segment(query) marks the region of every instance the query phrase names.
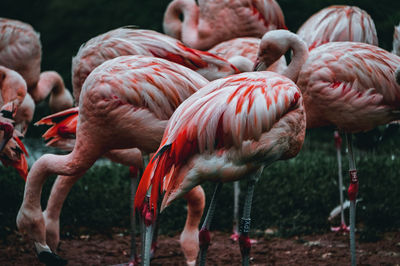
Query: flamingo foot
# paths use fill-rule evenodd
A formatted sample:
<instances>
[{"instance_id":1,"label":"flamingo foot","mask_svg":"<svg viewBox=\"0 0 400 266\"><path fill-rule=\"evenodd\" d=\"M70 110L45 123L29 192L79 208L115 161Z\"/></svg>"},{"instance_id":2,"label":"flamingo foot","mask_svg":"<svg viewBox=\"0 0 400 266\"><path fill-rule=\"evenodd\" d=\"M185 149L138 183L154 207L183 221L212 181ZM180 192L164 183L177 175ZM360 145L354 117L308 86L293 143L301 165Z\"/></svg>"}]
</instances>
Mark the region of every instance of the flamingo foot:
<instances>
[{"instance_id":1,"label":"flamingo foot","mask_svg":"<svg viewBox=\"0 0 400 266\"><path fill-rule=\"evenodd\" d=\"M51 251L49 247L36 242L35 245L38 256L39 261L43 263L47 266L62 266L67 265L67 261Z\"/></svg>"},{"instance_id":2,"label":"flamingo foot","mask_svg":"<svg viewBox=\"0 0 400 266\"><path fill-rule=\"evenodd\" d=\"M350 227L348 226L343 222L342 222L340 226L336 227L331 227L331 231L335 232L339 232L348 233L350 231Z\"/></svg>"},{"instance_id":3,"label":"flamingo foot","mask_svg":"<svg viewBox=\"0 0 400 266\"><path fill-rule=\"evenodd\" d=\"M238 241L239 240L239 236L241 236L237 233L239 232L233 232L233 233L230 237L230 239L234 242Z\"/></svg>"},{"instance_id":4,"label":"flamingo foot","mask_svg":"<svg viewBox=\"0 0 400 266\"><path fill-rule=\"evenodd\" d=\"M234 242L238 241L240 236L238 232L233 232L233 233L230 237L230 239ZM256 244L258 241L255 239L250 239L250 243L252 244Z\"/></svg>"}]
</instances>

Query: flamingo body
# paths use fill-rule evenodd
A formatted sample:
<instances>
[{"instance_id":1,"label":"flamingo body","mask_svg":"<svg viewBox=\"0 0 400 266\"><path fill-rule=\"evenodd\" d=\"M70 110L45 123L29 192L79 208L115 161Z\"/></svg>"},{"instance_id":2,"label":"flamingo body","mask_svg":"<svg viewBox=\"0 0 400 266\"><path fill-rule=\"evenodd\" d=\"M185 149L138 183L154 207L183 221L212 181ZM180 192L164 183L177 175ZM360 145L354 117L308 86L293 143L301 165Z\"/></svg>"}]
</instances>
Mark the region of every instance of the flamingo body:
<instances>
[{"instance_id":1,"label":"flamingo body","mask_svg":"<svg viewBox=\"0 0 400 266\"><path fill-rule=\"evenodd\" d=\"M125 27L113 30L93 38L84 44L79 50L72 62L73 88L75 100L78 101L82 84L93 69L105 61L119 56L128 55L142 55L158 57L183 65L201 74L210 80L226 76L232 74L239 72L233 65L221 58L210 53L196 50L187 47L179 41L166 35L154 31L129 28Z\"/></svg>"},{"instance_id":2,"label":"flamingo body","mask_svg":"<svg viewBox=\"0 0 400 266\"><path fill-rule=\"evenodd\" d=\"M143 56L122 56L105 62L96 68L87 78L83 86L79 108L79 116L76 128L76 142L71 153L67 155L56 155L48 154L44 155L35 162L28 175L23 202L17 217L17 224L19 229L28 233L37 243L37 249L51 252L46 244L47 240L53 250L58 242L58 221L62 205L71 187L100 156L105 155L119 162L129 161L130 165L141 167L141 151L150 153L156 149L160 142L168 119L180 103L208 82L205 78L193 71L183 66L158 58ZM42 214L40 204L41 187L49 174L56 174L60 175L53 188L46 211ZM66 120L75 113L71 110L63 112ZM129 157L128 161L120 157ZM113 153L117 149L123 149ZM50 119L49 123L55 122Z\"/></svg>"},{"instance_id":3,"label":"flamingo body","mask_svg":"<svg viewBox=\"0 0 400 266\"><path fill-rule=\"evenodd\" d=\"M378 125L384 124L399 118L400 98L400 86L396 83L395 76L396 69L400 64L400 58L378 47L369 44L349 42L338 42L334 43L328 43L316 48L311 51L307 60L300 72L297 84L302 90L307 111L307 128L329 125L335 125L346 132L352 133L371 130Z\"/></svg>"},{"instance_id":4,"label":"flamingo body","mask_svg":"<svg viewBox=\"0 0 400 266\"><path fill-rule=\"evenodd\" d=\"M0 38L0 65L7 67L16 71L21 74L26 81L29 90L33 89L36 85L39 79L40 72L41 56L42 52L39 34L35 31L31 25L17 20L2 18L0 18L0 29L1 33Z\"/></svg>"},{"instance_id":5,"label":"flamingo body","mask_svg":"<svg viewBox=\"0 0 400 266\"><path fill-rule=\"evenodd\" d=\"M141 208L146 191L152 185L151 205L156 211L159 189L166 192L162 204L162 208L167 207L174 199L183 195L193 187L205 181L213 181L226 182L238 180L258 169L261 164L268 164L280 159L286 159L295 156L300 149L304 138L305 128L304 110L300 92L296 85L290 80L278 74L271 72L249 72L213 81L185 101L176 111L169 122L159 149L147 167L139 185L135 202L135 208Z\"/></svg>"},{"instance_id":6,"label":"flamingo body","mask_svg":"<svg viewBox=\"0 0 400 266\"><path fill-rule=\"evenodd\" d=\"M164 15L163 28L165 33L180 40L187 45L195 49L206 50L219 43L238 37L246 37L251 36L256 37L260 37L267 31L276 29L285 28L284 17L279 5L275 0L254 0L206 1L199 1L198 6L194 0L174 0L168 6ZM183 21L180 20L180 15L183 15Z\"/></svg>"},{"instance_id":7,"label":"flamingo body","mask_svg":"<svg viewBox=\"0 0 400 266\"><path fill-rule=\"evenodd\" d=\"M375 25L372 19L366 11L354 6L331 6L321 10L309 18L299 29L297 33L308 45L310 50L323 44L329 42L345 41L362 42L378 46L378 40Z\"/></svg>"}]
</instances>

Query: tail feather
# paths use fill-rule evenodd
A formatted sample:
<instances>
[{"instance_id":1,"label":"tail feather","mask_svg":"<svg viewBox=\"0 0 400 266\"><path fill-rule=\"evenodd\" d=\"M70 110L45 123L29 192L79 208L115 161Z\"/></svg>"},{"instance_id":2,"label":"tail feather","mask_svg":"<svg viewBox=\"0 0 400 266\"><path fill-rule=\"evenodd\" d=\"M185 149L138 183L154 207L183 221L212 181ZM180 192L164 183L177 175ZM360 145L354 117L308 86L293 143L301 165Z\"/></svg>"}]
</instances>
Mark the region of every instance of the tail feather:
<instances>
[{"instance_id":1,"label":"tail feather","mask_svg":"<svg viewBox=\"0 0 400 266\"><path fill-rule=\"evenodd\" d=\"M134 205L135 209L140 209L143 207L146 194L151 185L150 210L151 208L156 216L157 205L160 194L160 190L162 190L164 183L163 178L169 173L171 168L173 164L173 160L170 154L171 150L170 149L171 145L167 145L160 148L157 152L152 158L150 162L146 168L141 179L136 193Z\"/></svg>"},{"instance_id":2,"label":"tail feather","mask_svg":"<svg viewBox=\"0 0 400 266\"><path fill-rule=\"evenodd\" d=\"M78 120L79 112L78 106L46 117L37 122L35 125L52 125L42 136L45 140L47 142L46 146L56 146L56 143L61 140L75 138L76 134L76 129Z\"/></svg>"},{"instance_id":3,"label":"tail feather","mask_svg":"<svg viewBox=\"0 0 400 266\"><path fill-rule=\"evenodd\" d=\"M53 125L71 116L77 115L79 111L79 107L75 107L53 114L52 114L43 118L34 124L37 125Z\"/></svg>"}]
</instances>

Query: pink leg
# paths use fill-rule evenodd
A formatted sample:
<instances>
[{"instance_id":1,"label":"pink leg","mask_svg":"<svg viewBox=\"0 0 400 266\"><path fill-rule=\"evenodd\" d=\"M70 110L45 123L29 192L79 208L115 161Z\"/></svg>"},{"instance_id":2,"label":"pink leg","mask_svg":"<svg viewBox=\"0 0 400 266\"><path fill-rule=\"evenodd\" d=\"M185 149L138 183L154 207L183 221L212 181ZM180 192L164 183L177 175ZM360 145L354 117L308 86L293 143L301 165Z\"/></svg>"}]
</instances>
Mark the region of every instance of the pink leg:
<instances>
[{"instance_id":1,"label":"pink leg","mask_svg":"<svg viewBox=\"0 0 400 266\"><path fill-rule=\"evenodd\" d=\"M80 178L83 174L75 176L58 176L56 180L53 185L48 201L46 209L43 213L45 219L46 233L46 242L49 246L51 250L56 251L59 243L59 222L61 210L64 202L68 194L72 187Z\"/></svg>"},{"instance_id":2,"label":"pink leg","mask_svg":"<svg viewBox=\"0 0 400 266\"><path fill-rule=\"evenodd\" d=\"M222 183L218 183L216 186L213 196L210 203L206 217L204 221L201 229L199 233L199 243L200 249L199 260L199 264L200 266L204 266L206 263L206 258L207 250L211 242L211 238L209 230L215 210L217 198L219 194L222 187Z\"/></svg>"},{"instance_id":3,"label":"pink leg","mask_svg":"<svg viewBox=\"0 0 400 266\"><path fill-rule=\"evenodd\" d=\"M195 265L199 250L199 240L198 236L199 232L199 226L201 218L202 217L205 205L205 195L203 190L201 186L197 186L187 193L184 197L187 201L188 206L187 217L184 229L180 236L180 245L186 259L187 265Z\"/></svg>"},{"instance_id":4,"label":"pink leg","mask_svg":"<svg viewBox=\"0 0 400 266\"><path fill-rule=\"evenodd\" d=\"M233 184L234 188L234 203L233 222L233 232L231 236L230 237L232 241L237 241L239 238L239 232L238 234L239 228L239 203L240 189L240 185L239 181L235 181Z\"/></svg>"},{"instance_id":5,"label":"pink leg","mask_svg":"<svg viewBox=\"0 0 400 266\"><path fill-rule=\"evenodd\" d=\"M353 151L352 138L352 134L346 134L347 140L348 150L349 162L350 170L349 168L350 180L350 185L348 189L348 195L350 202L350 243L351 261L351 265L354 266L356 265L356 255L355 232L356 199L358 192L358 186L359 186L357 173L354 158Z\"/></svg>"},{"instance_id":6,"label":"pink leg","mask_svg":"<svg viewBox=\"0 0 400 266\"><path fill-rule=\"evenodd\" d=\"M335 145L337 153L338 167L338 182L340 201L340 206L341 222L340 226L336 227L331 227L331 230L337 232L348 232L350 228L346 225L344 217L343 198L343 179L342 174L341 153L341 149L342 139L340 136L339 132L335 129L334 135Z\"/></svg>"}]
</instances>

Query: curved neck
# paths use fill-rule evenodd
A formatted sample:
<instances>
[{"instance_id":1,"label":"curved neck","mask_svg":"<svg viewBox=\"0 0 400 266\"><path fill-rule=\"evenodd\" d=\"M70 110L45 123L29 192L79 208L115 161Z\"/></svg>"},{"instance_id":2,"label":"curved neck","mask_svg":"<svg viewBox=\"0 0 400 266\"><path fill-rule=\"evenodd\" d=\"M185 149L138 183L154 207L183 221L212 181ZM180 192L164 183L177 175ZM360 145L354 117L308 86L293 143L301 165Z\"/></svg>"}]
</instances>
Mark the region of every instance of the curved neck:
<instances>
[{"instance_id":1,"label":"curved neck","mask_svg":"<svg viewBox=\"0 0 400 266\"><path fill-rule=\"evenodd\" d=\"M175 38L182 40L186 44L190 46L194 43L198 43L198 29L199 9L194 0L174 0L168 7L165 14L164 19L163 25L165 33ZM179 19L182 14L183 16L183 22Z\"/></svg>"},{"instance_id":2,"label":"curved neck","mask_svg":"<svg viewBox=\"0 0 400 266\"><path fill-rule=\"evenodd\" d=\"M63 80L59 74L57 72L53 71L47 71L40 74L40 78L38 83L35 89L32 91L30 93L32 97L36 103L41 101L43 100L51 93L54 95L58 95L62 94L65 88L65 86Z\"/></svg>"},{"instance_id":3,"label":"curved neck","mask_svg":"<svg viewBox=\"0 0 400 266\"><path fill-rule=\"evenodd\" d=\"M292 58L290 63L280 74L284 75L292 80L296 83L300 71L303 65L308 57L308 49L306 43L297 35L287 30L275 30L266 33L263 37L260 43L259 52L259 56L255 68L257 70L270 67L273 64L279 60L281 56L284 56L287 51L292 50Z\"/></svg>"},{"instance_id":4,"label":"curved neck","mask_svg":"<svg viewBox=\"0 0 400 266\"><path fill-rule=\"evenodd\" d=\"M178 39L181 39L182 24L181 17L182 14L184 21L182 22L192 26L196 25L198 10L198 8L194 0L176 0L171 2L168 6L164 16L163 27L166 34Z\"/></svg>"},{"instance_id":5,"label":"curved neck","mask_svg":"<svg viewBox=\"0 0 400 266\"><path fill-rule=\"evenodd\" d=\"M290 48L292 51L292 56L291 61L287 68L284 70L282 74L287 77L294 81L296 83L300 71L303 65L307 59L308 57L308 50L306 44L301 40L297 37L290 36L288 44L288 48L285 52L289 50Z\"/></svg>"}]
</instances>

